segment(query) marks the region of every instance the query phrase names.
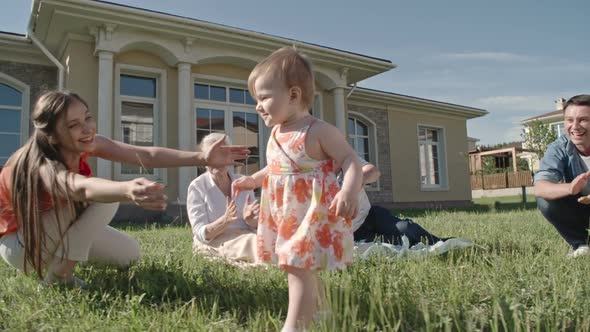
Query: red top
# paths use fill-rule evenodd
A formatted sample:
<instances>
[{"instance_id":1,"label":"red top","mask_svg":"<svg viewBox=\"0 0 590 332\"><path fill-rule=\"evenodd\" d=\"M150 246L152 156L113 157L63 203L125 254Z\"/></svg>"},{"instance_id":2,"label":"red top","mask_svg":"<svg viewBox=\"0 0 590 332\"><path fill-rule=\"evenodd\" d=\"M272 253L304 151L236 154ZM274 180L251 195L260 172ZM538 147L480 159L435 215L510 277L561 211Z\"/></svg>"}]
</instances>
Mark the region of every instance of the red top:
<instances>
[{"instance_id":1,"label":"red top","mask_svg":"<svg viewBox=\"0 0 590 332\"><path fill-rule=\"evenodd\" d=\"M18 231L18 223L14 214L11 198L11 189L10 191L12 166L6 163L0 172L0 235L9 234ZM79 174L88 177L92 176L92 171L87 161L89 153L86 153L81 156L79 166ZM51 210L53 206L50 195L49 193L44 190L40 194L39 203L40 201L41 211L46 211Z\"/></svg>"}]
</instances>

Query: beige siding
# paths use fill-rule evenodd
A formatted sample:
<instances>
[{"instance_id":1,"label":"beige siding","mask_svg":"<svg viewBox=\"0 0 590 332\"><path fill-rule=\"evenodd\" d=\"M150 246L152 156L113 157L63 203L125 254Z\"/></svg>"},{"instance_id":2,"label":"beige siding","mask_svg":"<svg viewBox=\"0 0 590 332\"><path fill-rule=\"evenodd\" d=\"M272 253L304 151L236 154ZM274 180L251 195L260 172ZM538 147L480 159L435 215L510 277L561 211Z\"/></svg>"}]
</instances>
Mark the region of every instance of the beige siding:
<instances>
[{"instance_id":1,"label":"beige siding","mask_svg":"<svg viewBox=\"0 0 590 332\"><path fill-rule=\"evenodd\" d=\"M98 116L98 59L94 54L94 46L92 43L75 40L70 40L65 49L61 61L65 68L64 87L66 89L79 94L88 104L89 110L97 120ZM91 168L96 172L96 161L94 157L89 160Z\"/></svg>"},{"instance_id":2,"label":"beige siding","mask_svg":"<svg viewBox=\"0 0 590 332\"><path fill-rule=\"evenodd\" d=\"M461 201L471 199L470 181L468 168L467 151L465 142L467 138L466 120L432 116L432 115L405 112L397 110L390 110L389 117L390 131L389 131L392 180L393 184L393 198L395 202ZM448 189L439 191L426 191L421 189L420 180L417 128L419 124L435 126L444 128L446 157L448 180Z\"/></svg>"},{"instance_id":3,"label":"beige siding","mask_svg":"<svg viewBox=\"0 0 590 332\"><path fill-rule=\"evenodd\" d=\"M205 75L218 76L233 79L237 79L247 81L248 77L250 73L251 69L247 69L227 64L207 64L203 65L194 65L192 68L192 72L196 74L201 74Z\"/></svg>"}]
</instances>

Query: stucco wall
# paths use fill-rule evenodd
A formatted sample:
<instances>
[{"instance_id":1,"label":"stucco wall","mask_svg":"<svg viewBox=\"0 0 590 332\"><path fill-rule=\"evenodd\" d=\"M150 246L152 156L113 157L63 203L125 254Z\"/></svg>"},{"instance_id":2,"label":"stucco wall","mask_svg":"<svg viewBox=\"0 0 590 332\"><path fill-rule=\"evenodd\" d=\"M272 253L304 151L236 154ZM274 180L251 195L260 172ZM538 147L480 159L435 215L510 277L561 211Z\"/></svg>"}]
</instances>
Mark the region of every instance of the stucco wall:
<instances>
[{"instance_id":1,"label":"stucco wall","mask_svg":"<svg viewBox=\"0 0 590 332\"><path fill-rule=\"evenodd\" d=\"M393 198L395 202L461 201L467 201L471 199L470 181L468 166L467 147L465 143L467 139L466 119L437 116L426 113L408 112L390 107L389 114L389 126L390 152L392 167L391 171L393 184ZM419 125L440 127L444 128L445 152L448 178L448 188L435 191L421 190L420 179L418 142L417 129Z\"/></svg>"}]
</instances>

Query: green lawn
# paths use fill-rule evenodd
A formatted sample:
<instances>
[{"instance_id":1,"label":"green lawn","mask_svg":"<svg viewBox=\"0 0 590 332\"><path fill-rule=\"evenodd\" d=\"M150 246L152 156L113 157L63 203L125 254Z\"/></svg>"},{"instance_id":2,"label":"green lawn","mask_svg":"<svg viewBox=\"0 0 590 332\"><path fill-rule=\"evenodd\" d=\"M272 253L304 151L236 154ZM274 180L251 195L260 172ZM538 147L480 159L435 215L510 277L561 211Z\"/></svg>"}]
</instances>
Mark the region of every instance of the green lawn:
<instances>
[{"instance_id":1,"label":"green lawn","mask_svg":"<svg viewBox=\"0 0 590 332\"><path fill-rule=\"evenodd\" d=\"M474 204L483 205L488 205L493 204L497 202L501 204L523 204L522 195L517 195L516 196L512 196L490 197L486 197L473 200ZM528 203L535 203L535 195L527 195L526 199Z\"/></svg>"},{"instance_id":2,"label":"green lawn","mask_svg":"<svg viewBox=\"0 0 590 332\"><path fill-rule=\"evenodd\" d=\"M485 209L452 212L428 211L414 214L414 219L438 236L464 236L474 240L478 246L431 258L415 260L392 260L382 257L355 263L344 271L323 273L333 314L332 318L312 328L317 331L472 330L510 331L533 330L545 331L568 330L590 331L590 257L566 259L568 248L550 225L533 209L505 209L492 203ZM77 274L88 282L89 289L81 291L52 288L38 288L36 280L16 273L5 264L0 264L0 330L61 330L65 331L96 330L173 331L180 330L203 331L276 331L281 327L287 306L287 287L285 275L278 268L244 270L220 263L210 262L191 254L191 235L188 227L140 226L127 231L141 241L144 255L142 260L125 271L105 266L87 266L78 268Z\"/></svg>"}]
</instances>

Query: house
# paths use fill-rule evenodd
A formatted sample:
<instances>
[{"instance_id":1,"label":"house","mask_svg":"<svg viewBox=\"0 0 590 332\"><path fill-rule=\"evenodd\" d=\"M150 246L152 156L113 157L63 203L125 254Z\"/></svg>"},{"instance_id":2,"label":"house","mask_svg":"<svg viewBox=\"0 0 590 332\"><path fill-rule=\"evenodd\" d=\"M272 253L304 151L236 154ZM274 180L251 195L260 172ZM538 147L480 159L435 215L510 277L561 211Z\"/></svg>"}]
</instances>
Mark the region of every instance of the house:
<instances>
[{"instance_id":1,"label":"house","mask_svg":"<svg viewBox=\"0 0 590 332\"><path fill-rule=\"evenodd\" d=\"M471 137L467 137L467 151L469 152L476 151L477 149L477 142L480 141L479 139Z\"/></svg>"},{"instance_id":2,"label":"house","mask_svg":"<svg viewBox=\"0 0 590 332\"><path fill-rule=\"evenodd\" d=\"M491 158L490 166L498 170L502 170L514 172L518 172L518 159L522 157L522 155L528 153L528 151L522 148L523 142L513 142L508 144L503 144L500 146L489 148L491 147L478 147L477 149L469 151L469 166L471 174L478 174L482 173L484 169L483 164L483 157Z\"/></svg>"},{"instance_id":3,"label":"house","mask_svg":"<svg viewBox=\"0 0 590 332\"><path fill-rule=\"evenodd\" d=\"M545 124L549 125L557 137L565 134L564 119L564 114L563 107L566 100L563 98L558 98L555 102L555 110L523 120L521 123L524 127L524 130L527 130L527 126L536 121L540 121ZM520 157L527 160L531 170L536 171L539 167L539 158L535 153L531 152L525 152ZM526 144L522 147L526 148Z\"/></svg>"},{"instance_id":4,"label":"house","mask_svg":"<svg viewBox=\"0 0 590 332\"><path fill-rule=\"evenodd\" d=\"M357 83L396 67L388 60L243 29L102 1L80 0L33 0L27 34L0 33L0 118L1 134L0 164L25 141L31 132L28 116L38 94L47 89L68 89L80 93L96 118L98 134L134 144L164 146L193 151L201 137L211 132L226 132L235 144L243 144L252 148L253 155L239 172L251 174L265 165L265 147L269 132L258 117L246 83L249 73L256 63L280 47L294 44L314 62L317 88L312 114L337 126L347 137L358 154L380 168L382 176L379 182L367 188L372 202L396 207L461 206L470 204L471 196L466 142L467 138L466 120L486 115L486 110L389 92L357 87ZM188 184L197 174L197 168L165 169L143 169L102 160L90 160L96 176L116 180L130 179L141 175L166 183L168 196L175 202L184 203Z\"/></svg>"}]
</instances>

